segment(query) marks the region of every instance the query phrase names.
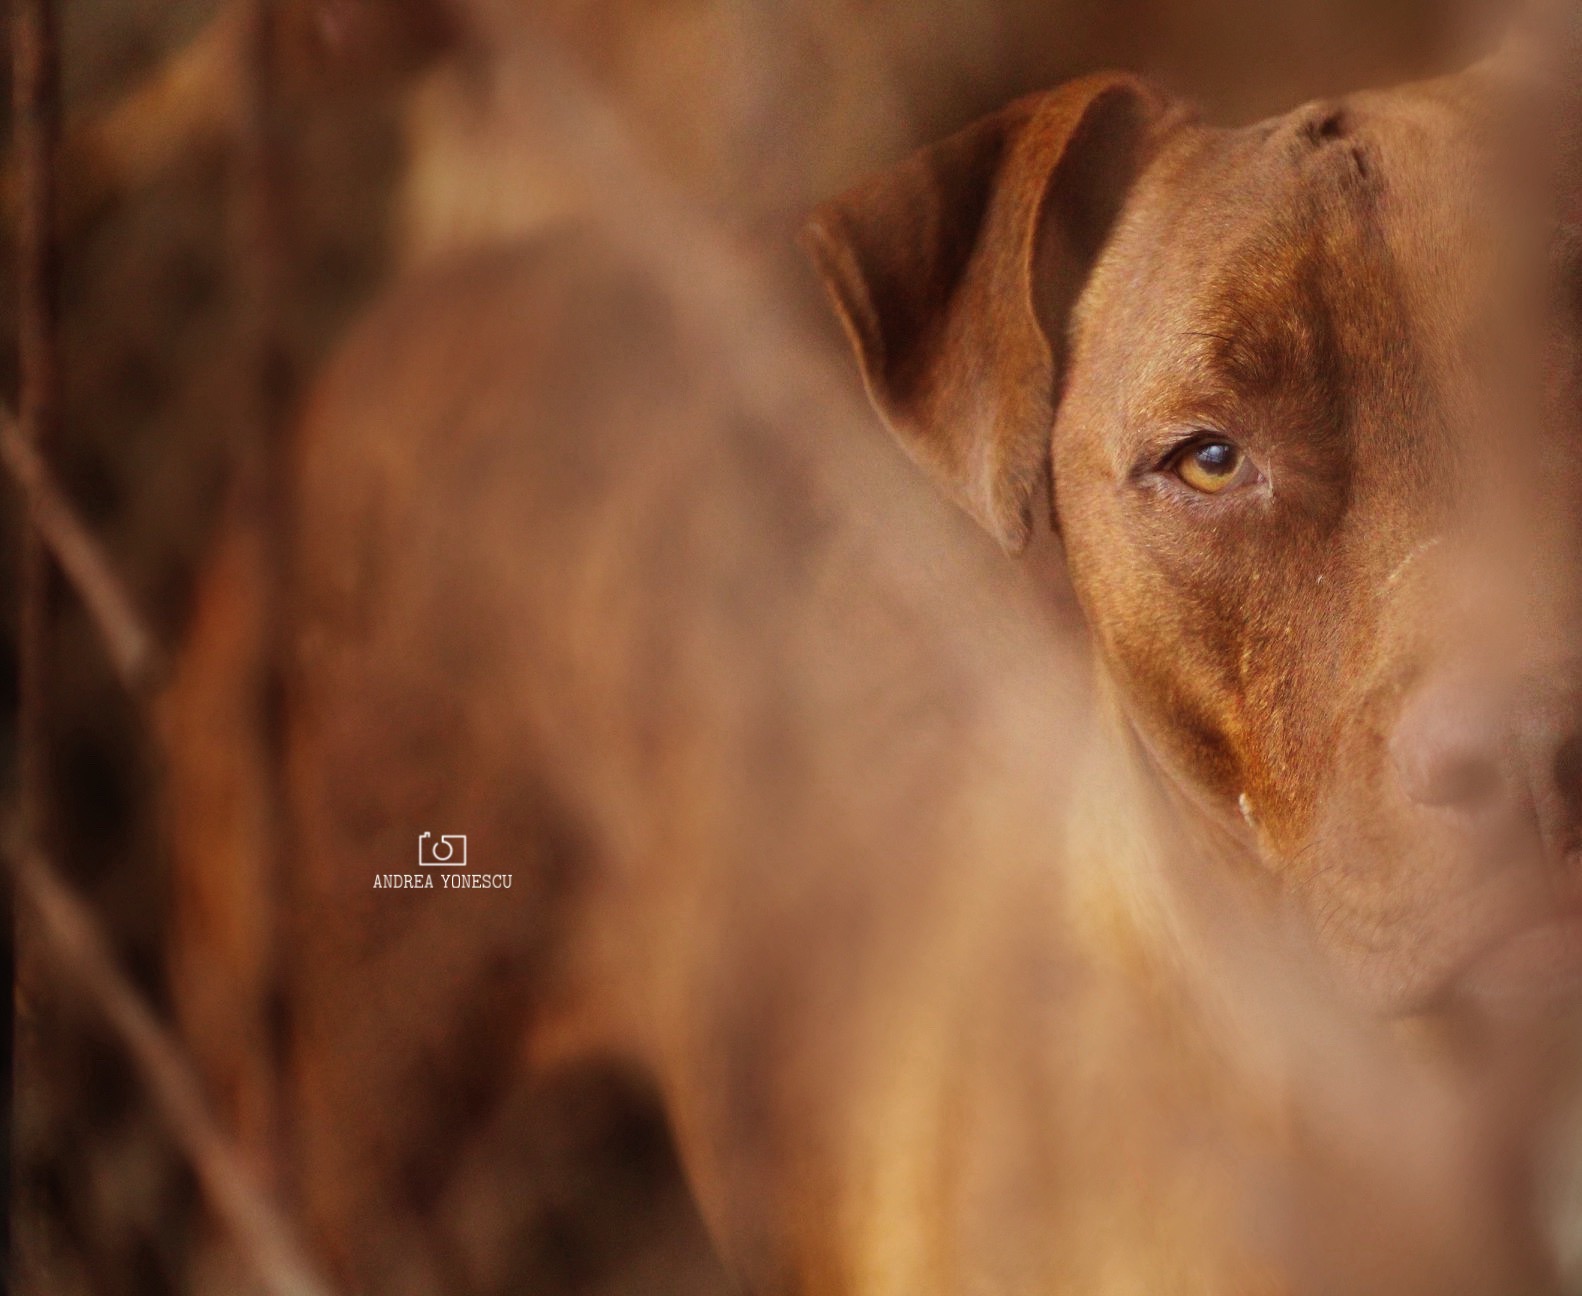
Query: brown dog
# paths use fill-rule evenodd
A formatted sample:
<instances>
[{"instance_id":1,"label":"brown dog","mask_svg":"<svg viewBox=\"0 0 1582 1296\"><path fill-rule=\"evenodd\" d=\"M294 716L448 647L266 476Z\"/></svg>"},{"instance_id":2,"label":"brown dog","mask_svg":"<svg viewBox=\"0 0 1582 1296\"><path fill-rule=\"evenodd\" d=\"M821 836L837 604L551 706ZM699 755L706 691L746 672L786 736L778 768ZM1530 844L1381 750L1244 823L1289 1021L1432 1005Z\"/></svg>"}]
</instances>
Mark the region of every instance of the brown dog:
<instances>
[{"instance_id":1,"label":"brown dog","mask_svg":"<svg viewBox=\"0 0 1582 1296\"><path fill-rule=\"evenodd\" d=\"M522 1097L545 1062L600 1050L634 1065L658 1094L710 1234L731 1273L755 1293L1535 1292L1553 1289L1532 1197L1513 1183L1469 1092L1350 1003L1397 1015L1509 993L1580 964L1568 912L1575 838L1577 695L1565 512L1577 439L1564 384L1526 410L1538 376L1494 362L1535 310L1488 237L1519 206L1521 173L1500 137L1500 78L1486 69L1449 81L1310 107L1238 132L1209 129L1131 78L1098 77L1022 101L825 209L812 234L880 413L1004 548L1022 548L1051 504L1103 683L1090 727L1083 657L1038 589L939 510L827 392L798 406L741 361L741 338L762 326L581 239L480 258L401 293L364 326L318 391L301 436L288 746L293 817L287 1104L306 1219L348 1284L377 1292L519 1290ZM236 570L212 585L171 711L180 733L202 733L225 662ZM216 889L212 860L184 863L188 1005L229 956L203 920ZM467 834L468 872L511 887L400 889L423 832ZM1465 537L1525 546L1524 588L1468 601ZM175 774L188 840L212 842L214 762Z\"/></svg>"},{"instance_id":2,"label":"brown dog","mask_svg":"<svg viewBox=\"0 0 1582 1296\"><path fill-rule=\"evenodd\" d=\"M1505 481L1477 430L1518 417L1479 403L1498 276L1512 274L1490 214L1466 195L1467 176L1487 172L1472 150L1471 78L1320 105L1231 134L1187 127L1136 85L1100 80L1025 102L828 209L813 236L880 410L901 437L1008 550L1020 549L1054 479L1053 505L1076 587L1102 649L1101 663L1128 721L1224 850L1247 854L1321 917L1321 935L1380 1005L1396 1010L1428 1000L1505 929L1575 903L1564 871L1509 865L1524 847L1557 861L1574 843L1579 705L1574 598L1543 579L1478 609L1505 637L1441 613L1499 561L1468 563L1449 524L1466 485L1453 465L1470 455L1486 497ZM1434 644L1445 633L1501 663L1457 660ZM1559 494L1574 438L1569 427L1547 470ZM1521 552L1568 558L1573 536L1561 533ZM1501 427L1498 455L1514 460L1525 441Z\"/></svg>"}]
</instances>

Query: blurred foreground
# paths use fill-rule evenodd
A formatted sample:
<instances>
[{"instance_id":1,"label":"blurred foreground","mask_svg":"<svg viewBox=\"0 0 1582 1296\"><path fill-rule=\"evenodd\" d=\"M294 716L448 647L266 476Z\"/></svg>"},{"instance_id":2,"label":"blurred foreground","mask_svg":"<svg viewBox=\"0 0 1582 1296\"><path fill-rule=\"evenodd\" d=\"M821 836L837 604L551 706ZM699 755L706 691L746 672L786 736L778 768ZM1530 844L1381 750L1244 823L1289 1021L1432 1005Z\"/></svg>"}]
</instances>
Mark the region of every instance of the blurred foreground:
<instances>
[{"instance_id":1,"label":"blurred foreground","mask_svg":"<svg viewBox=\"0 0 1582 1296\"><path fill-rule=\"evenodd\" d=\"M715 252L743 257L759 290L687 364L719 371L747 421L768 425L817 410L820 472L850 454L876 482L899 480L899 459L859 400L791 236L810 204L1017 95L1105 65L1149 71L1202 101L1216 118L1245 121L1317 95L1451 66L1481 39L1490 15L1441 3L1185 2L731 5L708 3L378 5L364 0L295 0L280 7L288 277L283 337L294 391L302 390L358 311L385 287L458 254L590 213L638 259L662 260L666 290L707 315L734 280ZM209 4L103 4L66 11L68 132L63 181L66 428L52 459L163 637L174 644L188 623L194 572L211 547L235 465L248 451L249 264L236 219L240 79L235 13ZM397 1000L458 990L469 1011L444 1025L443 1074L387 1074L375 1105L395 1130L442 1113L448 1135L426 1160L377 1166L392 1199L329 1204L354 1229L379 1229L410 1289L630 1293L726 1290L646 1086L621 1065L559 1073L512 1090L493 1085L519 1042L499 1031L548 968L552 920L578 893L580 843L548 835L507 899L466 919L499 925L481 963L435 964L452 949L443 931L408 930L379 954ZM186 1167L96 1016L48 979L21 986L22 1045L15 1121L17 1290L56 1293L182 1290L207 1228ZM56 854L108 927L141 990L163 1007L170 890L156 790L162 762L144 716L123 700L72 600L61 599L53 630L50 736ZM1009 682L908 663L894 723L950 728L963 709L1031 766L1081 746L1086 701L1017 677L1016 661L1050 662L1034 631L1066 646L1071 681L1085 670L1051 540L1019 576L998 575L979 539L891 484L890 510L921 510L899 538L864 535L859 551L901 591L928 578L1016 612L960 644L926 616L918 652L1004 654ZM453 682L436 674L384 682L387 727L362 747L325 756L325 778L391 750L421 755L391 777L412 778L462 733L492 732L487 712L410 716L402 699L444 699ZM557 815L526 778L518 820L472 827L475 847L501 856ZM985 767L1006 778L973 813L1045 821L1005 755ZM770 888L759 926L811 958L815 941ZM377 1074L378 1032L326 1065ZM543 77L566 66L574 79L560 115L545 112ZM1019 733L1016 710L1068 717L1062 732ZM906 679L958 680L919 706L907 710ZM637 345L613 365L626 381L650 357ZM890 794L924 803L949 797L900 781ZM1008 874L1029 865L1020 842L999 854ZM617 143L635 172L606 169L611 130ZM426 789L394 782L389 796L422 804ZM577 373L579 386L618 388L614 375ZM213 1291L241 1281L216 1260ZM434 1237L408 1228L413 1217L441 1220ZM530 568L507 561L496 575L510 583ZM1024 876L999 901L1015 914ZM786 316L770 321L753 312L766 299ZM808 521L811 556L828 519ZM401 821L374 805L368 823ZM926 894L925 879L888 880Z\"/></svg>"}]
</instances>

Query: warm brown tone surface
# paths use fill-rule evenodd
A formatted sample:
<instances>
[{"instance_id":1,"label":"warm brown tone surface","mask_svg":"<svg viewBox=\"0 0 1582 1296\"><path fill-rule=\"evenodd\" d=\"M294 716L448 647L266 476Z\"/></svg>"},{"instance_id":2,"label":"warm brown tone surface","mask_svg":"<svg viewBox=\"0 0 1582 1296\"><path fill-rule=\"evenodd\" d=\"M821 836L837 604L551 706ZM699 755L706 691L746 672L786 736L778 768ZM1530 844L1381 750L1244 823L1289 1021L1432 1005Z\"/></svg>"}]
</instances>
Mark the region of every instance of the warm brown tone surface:
<instances>
[{"instance_id":1,"label":"warm brown tone surface","mask_svg":"<svg viewBox=\"0 0 1582 1296\"><path fill-rule=\"evenodd\" d=\"M311 1241L345 1283L385 1291L508 1291L542 1281L531 1203L514 1197L546 1078L612 1065L656 1102L720 1261L754 1292L1550 1292L1562 1262L1532 1158L1547 1149L1558 1009L1530 1017L1555 976L1485 955L1519 929L1567 912L1575 847L1572 549L1575 317L1544 293L1553 159L1530 143L1529 64L1499 61L1447 80L1323 103L1241 130L1216 130L1134 78L1091 78L1021 103L822 209L813 233L876 404L905 444L1023 565L983 541L888 450L752 276L692 283L582 234L472 256L393 295L362 325L315 391L299 434L286 705L291 837L284 1014L289 1156ZM217 571L170 713L214 716L243 566ZM472 869L512 871L510 892L387 892L373 878L406 870L421 831L466 830ZM246 878L246 823L207 858L179 858L179 939L233 949L193 899L220 857ZM1252 464L1223 495L1194 490L1172 465L1207 434L1234 441ZM1519 600L1491 602L1483 572L1512 550L1526 560ZM1086 632L1048 575L1051 511ZM199 783L177 763L177 818L213 815ZM752 368L749 329L804 361ZM1421 720L1447 709L1495 717L1468 734ZM671 1264L707 1265L698 1232L677 1231ZM200 1030L194 1044L223 1080L227 1042Z\"/></svg>"},{"instance_id":2,"label":"warm brown tone surface","mask_svg":"<svg viewBox=\"0 0 1582 1296\"><path fill-rule=\"evenodd\" d=\"M448 491L413 537L375 538L362 576L310 548L303 569L345 609L344 581L410 568L413 585L384 614L413 638L372 638L363 670L308 675L354 718L344 733L302 729L307 840L356 874L402 835L433 828L459 786L475 841L523 843L513 892L411 907L381 936L366 893L312 914L290 974L315 991L303 1029L349 1044L324 1054L323 1093L357 1096L358 1118L304 1117L320 1218L368 1225L328 1249L366 1264L379 1244L441 1290L696 1291L722 1281L671 1162L652 1056L567 1064L590 1040L561 960L574 915L607 912L595 883L653 822L608 826L564 787L586 777L571 751L637 742L621 799L660 807L733 804L740 824L688 824L717 853L799 881L789 897L740 872L742 933L685 972L659 951L651 991L759 968L730 1003L696 993L697 1034L748 1037L739 1019L789 1022L771 1058L705 1059L744 1094L823 1029L796 1027L797 977L865 985L876 1059L902 1059L965 1105L1016 1071L1064 1076L1068 1053L1020 1066L1006 1036L1049 1008L1013 969L1049 935L1045 820L1066 832L1065 790L1044 806L1043 768L1068 769L1082 739L1065 690L1088 680L1059 548L1046 530L1040 432L975 462L999 520L1032 517L1032 551L1013 563L937 500L885 442L833 351L798 335L788 350L822 357L789 399L756 406L763 304L724 317L743 358L670 318L675 301L718 300L591 242L552 274L486 250L580 211L647 228L652 204L612 186L528 91L542 37L580 62L672 195L736 231L789 277L765 295L790 314L820 305L790 237L809 205L1018 95L1112 64L1151 73L1150 104L1187 92L1211 120L1243 121L1317 95L1446 65L1467 15L1439 3L1104 3L803 4L753 10L713 3L403 5L287 0L280 59L291 141L288 347L303 383L378 287L471 247L484 257L384 307L320 406L332 500L315 536L372 523L339 511L377 493L368 459L382 457L416 517L430 473ZM238 673L250 654L246 538L210 546L236 444L247 269L231 218L239 88L233 7L66 5L69 134L65 181L68 428L58 459L69 486L173 644L189 621L191 574L203 558L218 573L189 630L213 649L183 675L203 700L162 730L177 751L170 790L228 810L174 825L178 857L207 862L173 891L192 941L168 958L157 744L121 699L69 601L58 626L53 707L60 852L154 998L171 963L182 1014L202 1027L219 1107L247 1141L262 1129L246 1096L273 1013L254 878L220 865L257 797ZM1406 604L1341 615L1314 593L1313 537L1354 516L1356 541L1319 573L1357 593L1422 514L1384 525L1382 478L1366 507L1319 498L1309 532L1267 537L1231 526L1185 570L1150 575L1138 519L1105 515L1098 435L1059 437L1058 507L1090 518L1085 598L1115 630L1108 652L1158 735L1193 735L1181 762L1215 789L1220 820L1248 793L1300 878L1305 839L1377 833L1354 857L1396 859L1403 826L1371 800L1389 715L1383 664L1329 696L1337 662L1390 662L1379 627L1420 630ZM185 1172L92 1019L38 985L22 1001L45 1046L18 1112L26 1288L52 1291L166 1291L189 1264ZM1255 202L1215 188L1209 163L1232 142L1205 144L1177 210L1137 189L1127 120L1104 112L1088 127L1116 146L1060 166L1080 254L1126 202L1156 213L1115 266L1160 286L1105 311L1086 373L1115 373L1170 313L1218 334L1226 285L1169 286L1178 239L1255 277L1280 265L1252 226L1261 214L1301 227L1286 252L1309 247L1311 189L1268 168ZM954 1263L868 1208L875 1195L979 1180L861 1150L885 1142L952 1162L952 1140L904 1132L934 1100L883 1075L862 1099L823 1041L806 1056L867 1136L808 1136L798 1100L787 1151L752 1144L760 1110L698 1113L740 1160L710 1172L693 1128L682 1148L708 1182L848 1148L852 1182L783 1234L741 1221L755 1263L860 1263L905 1287L903 1254ZM1451 931L1432 907L1469 873L1308 870L1315 905L1355 911L1330 929L1348 949L1411 903L1422 932ZM525 614L582 582L590 628L547 696L576 733L547 756L498 689L564 627ZM1335 341L1337 365L1405 336L1441 370L1442 272L1465 244L1438 226L1409 257L1432 293ZM425 415L488 445L513 418L589 436L546 474L525 450L485 467L433 459ZM1037 1082L996 1131L963 1125L954 1137L1049 1185L1047 1148L1072 1132L1044 1113ZM1333 249L1273 276L1249 314L1329 313L1347 292ZM1245 679L1233 639L1202 649L1181 696L1168 643L1203 645L1202 610L1262 641L1292 632L1289 662ZM1072 1110L1126 1112L1176 1080L1164 1055L1113 1094L1101 1067ZM1083 1146L1156 1166L1173 1107L1157 1126L1090 1123ZM1395 381L1347 387L1363 424L1415 445ZM936 1004L914 1034L856 962L871 940L903 1001ZM1283 701L1294 690L1311 726L1278 731L1238 715L1236 698ZM1185 1139L1176 1199L1197 1198L1196 1140L1225 1141L1217 1107ZM1288 173L1323 169L1380 127L1370 111ZM454 514L477 470L501 516L479 534ZM1432 978L1407 946L1372 982L1389 993ZM1091 1009L1124 1041L1158 1026L1142 1007ZM525 479L563 483L530 518L500 505ZM985 1219L1041 1210L1018 1186L980 1202ZM1285 572L1286 590L1247 601L1234 571ZM1114 1216L1127 1237L1160 1203L1143 1191ZM667 923L690 892L658 883L649 919ZM904 213L874 231L907 273ZM1443 574L1414 563L1396 584L1425 599ZM1139 402L1180 403L1183 375L1164 372ZM534 1024L533 1066L509 1064L518 1041L502 1023ZM985 389L1038 414L1048 397L1010 384ZM693 675L648 660L674 632ZM1078 399L1109 427L1113 392L1092 386ZM1203 369L1222 378L1243 372L1204 338ZM1000 884L959 869L962 856L999 858ZM1001 375L1043 373L1025 338ZM676 931L736 930L704 907ZM555 587L521 580L573 552ZM428 315L454 320L454 351L437 346ZM1041 312L1064 310L1076 284L1056 282ZM685 483L660 471L690 455L703 464ZM554 344L522 314L568 321ZM1322 202L1339 245L1361 237ZM1226 204L1252 212L1247 227L1217 225ZM844 893L853 913L827 926L829 898ZM1344 760L1329 761L1324 738L1351 733ZM929 461L954 471L965 451L941 446ZM1440 1163L1401 1156L1406 1182ZM1451 197L1423 175L1423 209ZM422 639L432 598L444 633Z\"/></svg>"}]
</instances>

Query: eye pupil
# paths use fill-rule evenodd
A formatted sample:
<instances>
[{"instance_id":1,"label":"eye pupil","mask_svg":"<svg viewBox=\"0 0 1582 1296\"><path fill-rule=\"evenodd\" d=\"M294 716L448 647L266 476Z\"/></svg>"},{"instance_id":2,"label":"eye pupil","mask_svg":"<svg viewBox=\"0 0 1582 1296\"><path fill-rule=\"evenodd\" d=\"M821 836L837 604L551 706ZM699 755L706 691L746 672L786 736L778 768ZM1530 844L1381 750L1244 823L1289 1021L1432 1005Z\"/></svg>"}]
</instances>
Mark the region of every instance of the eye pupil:
<instances>
[{"instance_id":1,"label":"eye pupil","mask_svg":"<svg viewBox=\"0 0 1582 1296\"><path fill-rule=\"evenodd\" d=\"M1197 448L1192 456L1197 466L1206 472L1215 475L1224 475L1234 470L1237 464L1238 452L1234 446L1223 442L1210 442Z\"/></svg>"}]
</instances>

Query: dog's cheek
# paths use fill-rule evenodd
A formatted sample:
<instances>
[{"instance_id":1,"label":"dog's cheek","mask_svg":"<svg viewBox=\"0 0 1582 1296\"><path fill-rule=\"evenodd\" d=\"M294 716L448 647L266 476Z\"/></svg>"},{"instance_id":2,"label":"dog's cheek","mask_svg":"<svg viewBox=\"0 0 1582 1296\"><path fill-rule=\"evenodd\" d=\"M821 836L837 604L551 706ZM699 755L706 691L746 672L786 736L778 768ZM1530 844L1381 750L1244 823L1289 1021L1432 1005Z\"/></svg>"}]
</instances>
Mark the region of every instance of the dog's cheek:
<instances>
[{"instance_id":1,"label":"dog's cheek","mask_svg":"<svg viewBox=\"0 0 1582 1296\"><path fill-rule=\"evenodd\" d=\"M1371 674L1364 660L1369 624L1338 590L1341 583L1304 561L1300 554L1274 549L1267 554L1256 593L1245 600L1241 630L1240 712L1247 795L1266 853L1279 855L1299 853L1311 835L1324 801L1335 794L1337 774L1349 766L1340 754L1354 745L1351 732L1362 718L1359 682Z\"/></svg>"},{"instance_id":2,"label":"dog's cheek","mask_svg":"<svg viewBox=\"0 0 1582 1296\"><path fill-rule=\"evenodd\" d=\"M1336 619L1314 606L1331 601L1332 587L1315 583L1307 567L1324 546L1299 543L1291 553L1257 513L1239 510L1217 519L1196 502L1161 498L1149 488L1116 482L1096 437L1078 445L1074 439L1056 447L1056 489L1071 578L1120 701L1151 747L1177 771L1234 812L1244 791L1265 802L1270 825L1286 840L1310 818L1320 771L1311 768L1315 744L1293 741L1292 708L1326 734L1334 713L1335 671L1306 669L1316 663L1334 664L1338 646L1316 642Z\"/></svg>"},{"instance_id":3,"label":"dog's cheek","mask_svg":"<svg viewBox=\"0 0 1582 1296\"><path fill-rule=\"evenodd\" d=\"M1295 851L1309 832L1332 771L1332 757L1347 704L1345 645L1332 640L1328 627L1342 623L1324 598L1290 587L1279 577L1301 564L1281 564L1244 534L1169 561L1134 551L1120 575L1093 582L1094 617L1103 650L1134 718L1180 771L1235 810L1247 795L1262 838L1271 852Z\"/></svg>"},{"instance_id":4,"label":"dog's cheek","mask_svg":"<svg viewBox=\"0 0 1582 1296\"><path fill-rule=\"evenodd\" d=\"M1141 566L1126 570L1109 569L1104 578L1088 582L1085 600L1103 666L1115 686L1119 703L1155 752L1179 774L1228 805L1234 805L1243 778L1241 755L1235 747L1235 699L1226 682L1224 646L1193 624L1195 620L1168 588L1161 587L1157 573Z\"/></svg>"}]
</instances>

